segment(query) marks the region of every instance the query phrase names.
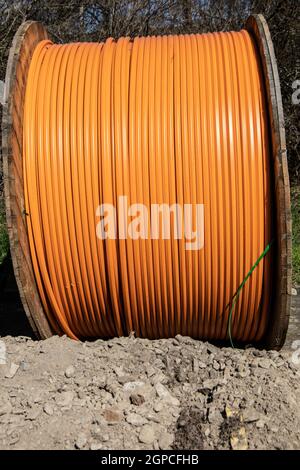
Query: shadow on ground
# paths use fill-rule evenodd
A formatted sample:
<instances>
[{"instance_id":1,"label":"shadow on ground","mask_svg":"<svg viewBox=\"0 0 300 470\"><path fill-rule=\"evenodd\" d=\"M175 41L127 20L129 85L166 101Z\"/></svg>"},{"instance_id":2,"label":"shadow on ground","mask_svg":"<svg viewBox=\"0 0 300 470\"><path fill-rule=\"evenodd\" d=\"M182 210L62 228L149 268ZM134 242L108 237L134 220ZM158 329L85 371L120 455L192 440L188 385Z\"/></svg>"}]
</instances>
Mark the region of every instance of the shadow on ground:
<instances>
[{"instance_id":1,"label":"shadow on ground","mask_svg":"<svg viewBox=\"0 0 300 470\"><path fill-rule=\"evenodd\" d=\"M12 336L27 336L34 339L35 337L28 321L21 302L13 271L11 259L8 256L0 266L0 337L9 335Z\"/></svg>"}]
</instances>

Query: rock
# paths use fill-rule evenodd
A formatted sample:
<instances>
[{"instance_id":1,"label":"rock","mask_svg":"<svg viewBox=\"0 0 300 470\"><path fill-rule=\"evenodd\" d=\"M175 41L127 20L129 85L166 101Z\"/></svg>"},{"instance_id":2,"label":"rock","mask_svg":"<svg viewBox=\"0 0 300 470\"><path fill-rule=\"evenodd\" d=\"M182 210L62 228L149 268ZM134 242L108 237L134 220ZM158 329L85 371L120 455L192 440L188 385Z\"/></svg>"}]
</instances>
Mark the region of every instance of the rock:
<instances>
[{"instance_id":1,"label":"rock","mask_svg":"<svg viewBox=\"0 0 300 470\"><path fill-rule=\"evenodd\" d=\"M141 381L131 381L124 383L123 389L127 392L134 392L139 389L143 387L144 387L145 383Z\"/></svg>"},{"instance_id":2,"label":"rock","mask_svg":"<svg viewBox=\"0 0 300 470\"><path fill-rule=\"evenodd\" d=\"M74 397L74 393L71 391L63 391L57 396L56 396L55 400L58 405L62 407L69 407L73 404L72 403Z\"/></svg>"},{"instance_id":3,"label":"rock","mask_svg":"<svg viewBox=\"0 0 300 470\"><path fill-rule=\"evenodd\" d=\"M24 371L29 370L29 366L28 362L27 362L23 360L20 363L20 370Z\"/></svg>"},{"instance_id":4,"label":"rock","mask_svg":"<svg viewBox=\"0 0 300 470\"><path fill-rule=\"evenodd\" d=\"M87 438L86 437L84 434L80 434L77 438L75 443L75 447L78 449L80 449L84 448L87 442Z\"/></svg>"},{"instance_id":5,"label":"rock","mask_svg":"<svg viewBox=\"0 0 300 470\"><path fill-rule=\"evenodd\" d=\"M160 450L169 450L174 440L174 434L168 433L163 433L160 437L158 442Z\"/></svg>"},{"instance_id":6,"label":"rock","mask_svg":"<svg viewBox=\"0 0 300 470\"><path fill-rule=\"evenodd\" d=\"M126 417L126 421L130 424L134 425L135 426L141 426L147 423L147 419L136 413L128 413L128 415Z\"/></svg>"},{"instance_id":7,"label":"rock","mask_svg":"<svg viewBox=\"0 0 300 470\"><path fill-rule=\"evenodd\" d=\"M11 363L10 367L7 373L5 374L5 378L13 378L18 370L19 369L19 365L14 363Z\"/></svg>"},{"instance_id":8,"label":"rock","mask_svg":"<svg viewBox=\"0 0 300 470\"><path fill-rule=\"evenodd\" d=\"M258 366L264 369L269 369L273 363L274 362L269 359L265 358L261 358L258 362Z\"/></svg>"},{"instance_id":9,"label":"rock","mask_svg":"<svg viewBox=\"0 0 300 470\"><path fill-rule=\"evenodd\" d=\"M113 409L108 409L104 411L103 416L105 420L107 423L112 425L116 424L120 422L122 418L122 416L120 412Z\"/></svg>"},{"instance_id":10,"label":"rock","mask_svg":"<svg viewBox=\"0 0 300 470\"><path fill-rule=\"evenodd\" d=\"M7 414L9 414L12 410L12 406L9 400L2 400L0 404L0 416Z\"/></svg>"},{"instance_id":11,"label":"rock","mask_svg":"<svg viewBox=\"0 0 300 470\"><path fill-rule=\"evenodd\" d=\"M217 409L213 407L209 409L208 418L209 423L214 424L218 426L222 424L224 420L222 415L220 411Z\"/></svg>"},{"instance_id":12,"label":"rock","mask_svg":"<svg viewBox=\"0 0 300 470\"><path fill-rule=\"evenodd\" d=\"M204 369L207 367L207 364L201 361L199 361L198 364L199 368Z\"/></svg>"},{"instance_id":13,"label":"rock","mask_svg":"<svg viewBox=\"0 0 300 470\"><path fill-rule=\"evenodd\" d=\"M20 434L18 430L14 430L10 436L9 443L9 445L13 445L17 443L20 439Z\"/></svg>"},{"instance_id":14,"label":"rock","mask_svg":"<svg viewBox=\"0 0 300 470\"><path fill-rule=\"evenodd\" d=\"M138 406L142 405L145 401L145 399L143 395L139 394L131 394L129 398L130 398L130 401L133 405Z\"/></svg>"},{"instance_id":15,"label":"rock","mask_svg":"<svg viewBox=\"0 0 300 470\"><path fill-rule=\"evenodd\" d=\"M69 365L65 371L65 375L67 378L71 378L74 374L75 372L75 368L71 365L70 367Z\"/></svg>"},{"instance_id":16,"label":"rock","mask_svg":"<svg viewBox=\"0 0 300 470\"><path fill-rule=\"evenodd\" d=\"M155 437L155 432L153 427L151 425L147 424L143 426L139 435L139 441L145 444L151 444L154 442L156 435Z\"/></svg>"},{"instance_id":17,"label":"rock","mask_svg":"<svg viewBox=\"0 0 300 470\"><path fill-rule=\"evenodd\" d=\"M204 380L203 384L203 388L206 389L212 390L215 388L220 385L224 385L226 382L226 380L218 378L214 379L210 379Z\"/></svg>"},{"instance_id":18,"label":"rock","mask_svg":"<svg viewBox=\"0 0 300 470\"><path fill-rule=\"evenodd\" d=\"M251 409L249 409L244 411L242 417L243 415L243 420L245 423L249 423L257 421L261 418L261 414L257 412L258 411Z\"/></svg>"},{"instance_id":19,"label":"rock","mask_svg":"<svg viewBox=\"0 0 300 470\"><path fill-rule=\"evenodd\" d=\"M54 414L54 410L53 406L49 403L46 403L43 408L43 410L47 415L52 416Z\"/></svg>"},{"instance_id":20,"label":"rock","mask_svg":"<svg viewBox=\"0 0 300 470\"><path fill-rule=\"evenodd\" d=\"M266 423L264 419L259 419L256 423L256 427L259 429L265 428L264 427Z\"/></svg>"},{"instance_id":21,"label":"rock","mask_svg":"<svg viewBox=\"0 0 300 470\"><path fill-rule=\"evenodd\" d=\"M25 419L28 420L32 421L36 420L38 416L39 416L41 412L41 408L39 407L35 407L37 408L33 408L27 412L26 417Z\"/></svg>"},{"instance_id":22,"label":"rock","mask_svg":"<svg viewBox=\"0 0 300 470\"><path fill-rule=\"evenodd\" d=\"M90 450L94 451L101 450L102 448L102 444L98 443L91 443L90 448Z\"/></svg>"},{"instance_id":23,"label":"rock","mask_svg":"<svg viewBox=\"0 0 300 470\"><path fill-rule=\"evenodd\" d=\"M154 411L158 413L164 409L165 408L165 404L164 406L163 402L156 402L153 407Z\"/></svg>"},{"instance_id":24,"label":"rock","mask_svg":"<svg viewBox=\"0 0 300 470\"><path fill-rule=\"evenodd\" d=\"M155 389L158 397L168 402L170 404L168 405L176 406L180 406L180 401L176 398L172 396L165 386L160 383L159 383L155 385Z\"/></svg>"},{"instance_id":25,"label":"rock","mask_svg":"<svg viewBox=\"0 0 300 470\"><path fill-rule=\"evenodd\" d=\"M297 296L297 289L293 288L291 289L291 293L293 296Z\"/></svg>"}]
</instances>

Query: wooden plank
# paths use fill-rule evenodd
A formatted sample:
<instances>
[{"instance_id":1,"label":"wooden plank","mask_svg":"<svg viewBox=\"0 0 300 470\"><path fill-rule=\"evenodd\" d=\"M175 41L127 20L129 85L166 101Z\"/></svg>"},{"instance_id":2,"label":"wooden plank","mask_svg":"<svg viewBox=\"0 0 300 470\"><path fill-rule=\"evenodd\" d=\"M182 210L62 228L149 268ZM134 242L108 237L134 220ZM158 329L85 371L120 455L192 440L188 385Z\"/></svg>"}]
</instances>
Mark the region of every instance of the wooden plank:
<instances>
[{"instance_id":1,"label":"wooden plank","mask_svg":"<svg viewBox=\"0 0 300 470\"><path fill-rule=\"evenodd\" d=\"M283 345L285 340L289 322L291 299L291 280L292 274L291 269L292 249L290 190L288 169L283 109L278 69L270 32L266 21L263 15L253 15L248 18L246 28L255 40L261 61L267 96L267 101L272 148L271 155L274 178L273 184L274 192L273 197L275 205L275 246L276 252L274 282L274 292L267 333L262 345L270 349L280 349Z\"/></svg>"},{"instance_id":2,"label":"wooden plank","mask_svg":"<svg viewBox=\"0 0 300 470\"><path fill-rule=\"evenodd\" d=\"M24 309L31 325L36 334L43 338L51 336L52 332L42 306L39 295L32 266L27 233L26 218L24 214L24 190L22 158L23 154L22 144L23 126L23 113L27 76L33 52L40 41L48 38L47 31L41 23L29 21L22 24L15 35L9 55L6 72L4 104L3 108L2 129L3 161L6 214L14 272Z\"/></svg>"}]
</instances>

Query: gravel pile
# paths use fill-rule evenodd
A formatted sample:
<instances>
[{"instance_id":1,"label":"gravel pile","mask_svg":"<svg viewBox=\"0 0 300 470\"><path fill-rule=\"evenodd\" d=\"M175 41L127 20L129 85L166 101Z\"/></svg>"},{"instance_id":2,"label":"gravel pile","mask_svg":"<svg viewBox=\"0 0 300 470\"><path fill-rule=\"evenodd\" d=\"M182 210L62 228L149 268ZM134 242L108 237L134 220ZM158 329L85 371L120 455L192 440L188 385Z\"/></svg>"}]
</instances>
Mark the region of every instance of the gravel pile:
<instances>
[{"instance_id":1,"label":"gravel pile","mask_svg":"<svg viewBox=\"0 0 300 470\"><path fill-rule=\"evenodd\" d=\"M300 366L290 352L268 352L250 348L243 350L220 347L181 336L171 339L153 341L131 337L114 339L109 341L79 342L56 336L44 341L37 341L24 337L3 337L0 343L0 449L213 449L300 449Z\"/></svg>"}]
</instances>

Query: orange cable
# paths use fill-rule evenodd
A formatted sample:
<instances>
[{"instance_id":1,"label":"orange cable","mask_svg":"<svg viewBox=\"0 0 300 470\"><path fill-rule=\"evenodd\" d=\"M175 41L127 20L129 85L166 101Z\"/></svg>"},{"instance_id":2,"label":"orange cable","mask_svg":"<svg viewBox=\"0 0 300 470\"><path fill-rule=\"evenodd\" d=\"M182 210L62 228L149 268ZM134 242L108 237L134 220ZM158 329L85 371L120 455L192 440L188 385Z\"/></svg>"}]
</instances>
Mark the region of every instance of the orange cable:
<instances>
[{"instance_id":1,"label":"orange cable","mask_svg":"<svg viewBox=\"0 0 300 470\"><path fill-rule=\"evenodd\" d=\"M37 286L46 315L54 331L75 338L125 336L134 330L138 336L153 338L173 336L179 333L205 339L227 339L228 304L251 267L271 238L271 219L268 126L263 82L258 53L249 32L243 30L239 32L171 36L110 39L103 43L83 43L56 45L47 40L39 43L34 52L28 74L24 109L23 150L24 188L29 244ZM267 256L260 263L239 295L231 318L233 340L250 341L261 339L267 327L271 293L271 260ZM165 218L159 215L159 239L151 238L153 218L151 208L155 203L171 209L176 203L184 212L184 204L191 204L194 231L197 204L204 204L204 247L197 250L186 250L187 239L174 237L176 220L170 211L170 238L163 238L163 231L168 229ZM95 209L102 204L111 204L115 209L115 237L103 240L97 237L96 227L101 219ZM146 207L148 219L145 236L134 239L121 236L129 225L136 222L142 207ZM126 197L133 214L122 214L121 196Z\"/></svg>"}]
</instances>

